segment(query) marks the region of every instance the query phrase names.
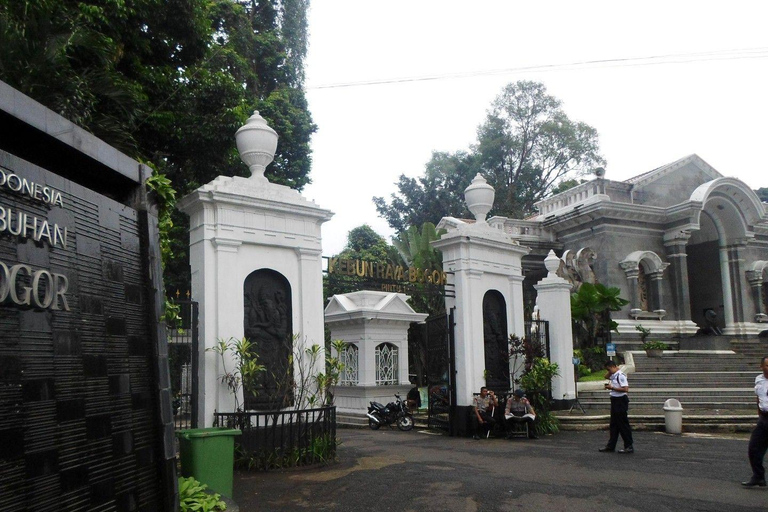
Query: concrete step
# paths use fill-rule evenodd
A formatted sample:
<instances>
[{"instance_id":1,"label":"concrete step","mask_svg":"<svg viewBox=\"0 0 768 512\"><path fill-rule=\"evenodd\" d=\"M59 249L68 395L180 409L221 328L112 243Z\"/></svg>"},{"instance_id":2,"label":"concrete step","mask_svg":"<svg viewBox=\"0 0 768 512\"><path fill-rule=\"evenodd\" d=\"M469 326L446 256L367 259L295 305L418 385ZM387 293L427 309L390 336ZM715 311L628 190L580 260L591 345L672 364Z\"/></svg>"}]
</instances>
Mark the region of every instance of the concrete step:
<instances>
[{"instance_id":1,"label":"concrete step","mask_svg":"<svg viewBox=\"0 0 768 512\"><path fill-rule=\"evenodd\" d=\"M714 414L710 411L692 411L692 413L683 412L682 424L684 433L697 432L715 432L719 433L732 432L744 433L751 432L756 422L756 413L738 409L720 414ZM582 414L577 408L571 412L561 411L555 413L559 421L561 430L609 430L610 412L603 409L599 414L589 410L587 414ZM665 415L646 411L642 411L638 414L630 413L629 418L634 431L665 431Z\"/></svg>"},{"instance_id":2,"label":"concrete step","mask_svg":"<svg viewBox=\"0 0 768 512\"><path fill-rule=\"evenodd\" d=\"M748 341L731 341L731 348L740 355L759 361L764 356L768 355L768 340L761 340L757 341L752 340Z\"/></svg>"},{"instance_id":3,"label":"concrete step","mask_svg":"<svg viewBox=\"0 0 768 512\"><path fill-rule=\"evenodd\" d=\"M683 396L749 396L754 400L754 388L740 387L727 388L729 387L703 389L698 387L676 387L664 388L660 387L644 388L633 387L630 380L630 391L629 395L630 399L648 396L662 396L672 394ZM579 392L579 397L592 396L596 396L609 398L609 392L602 390L585 390Z\"/></svg>"}]
</instances>

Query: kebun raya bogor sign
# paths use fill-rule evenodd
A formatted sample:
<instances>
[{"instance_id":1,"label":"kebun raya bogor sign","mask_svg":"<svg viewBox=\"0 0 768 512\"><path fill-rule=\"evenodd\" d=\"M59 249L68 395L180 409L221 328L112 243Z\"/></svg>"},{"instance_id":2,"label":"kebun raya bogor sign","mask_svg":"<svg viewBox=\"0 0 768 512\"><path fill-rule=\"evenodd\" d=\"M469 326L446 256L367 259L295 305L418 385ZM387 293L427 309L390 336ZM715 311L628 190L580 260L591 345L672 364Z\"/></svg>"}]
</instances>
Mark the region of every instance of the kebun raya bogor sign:
<instances>
[{"instance_id":1,"label":"kebun raya bogor sign","mask_svg":"<svg viewBox=\"0 0 768 512\"><path fill-rule=\"evenodd\" d=\"M144 182L151 173L143 166L0 81L0 483L0 510L33 511L174 511L177 501L172 418L164 330L159 320L163 295L156 219L148 202Z\"/></svg>"}]
</instances>

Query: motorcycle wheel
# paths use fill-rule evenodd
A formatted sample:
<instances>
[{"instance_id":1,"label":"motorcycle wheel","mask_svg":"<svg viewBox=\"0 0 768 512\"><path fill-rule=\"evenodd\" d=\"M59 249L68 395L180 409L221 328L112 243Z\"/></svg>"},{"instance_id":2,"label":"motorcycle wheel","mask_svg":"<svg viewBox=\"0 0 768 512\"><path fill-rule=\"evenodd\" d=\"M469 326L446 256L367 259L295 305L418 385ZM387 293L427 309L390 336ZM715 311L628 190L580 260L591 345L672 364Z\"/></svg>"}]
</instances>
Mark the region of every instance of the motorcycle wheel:
<instances>
[{"instance_id":1,"label":"motorcycle wheel","mask_svg":"<svg viewBox=\"0 0 768 512\"><path fill-rule=\"evenodd\" d=\"M369 418L369 424L370 429L374 430L378 430L380 428L381 424Z\"/></svg>"},{"instance_id":2,"label":"motorcycle wheel","mask_svg":"<svg viewBox=\"0 0 768 512\"><path fill-rule=\"evenodd\" d=\"M398 428L402 431L407 431L411 430L414 426L414 420L412 415L408 414L403 414L399 419L397 424Z\"/></svg>"}]
</instances>

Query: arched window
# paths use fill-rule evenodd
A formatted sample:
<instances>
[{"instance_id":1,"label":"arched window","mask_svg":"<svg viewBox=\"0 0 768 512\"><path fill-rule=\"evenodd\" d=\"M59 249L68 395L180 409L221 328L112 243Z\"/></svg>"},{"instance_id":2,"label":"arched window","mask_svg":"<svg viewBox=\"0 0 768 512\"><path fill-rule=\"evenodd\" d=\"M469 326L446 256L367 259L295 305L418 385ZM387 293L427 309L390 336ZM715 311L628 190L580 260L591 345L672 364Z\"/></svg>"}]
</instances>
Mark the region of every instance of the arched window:
<instances>
[{"instance_id":1,"label":"arched window","mask_svg":"<svg viewBox=\"0 0 768 512\"><path fill-rule=\"evenodd\" d=\"M341 352L339 355L340 361L344 367L340 376L340 385L358 385L358 379L359 355L359 350L357 346L353 344L348 344Z\"/></svg>"},{"instance_id":2,"label":"arched window","mask_svg":"<svg viewBox=\"0 0 768 512\"><path fill-rule=\"evenodd\" d=\"M376 381L376 385L393 385L397 384L398 364L398 349L395 345L388 343L379 344L375 349Z\"/></svg>"},{"instance_id":3,"label":"arched window","mask_svg":"<svg viewBox=\"0 0 768 512\"><path fill-rule=\"evenodd\" d=\"M663 262L659 256L652 251L636 251L629 254L620 264L627 277L630 305L630 315L634 318L642 317L655 318L662 318L666 314L662 300L663 295L662 290L663 274L669 263Z\"/></svg>"}]
</instances>

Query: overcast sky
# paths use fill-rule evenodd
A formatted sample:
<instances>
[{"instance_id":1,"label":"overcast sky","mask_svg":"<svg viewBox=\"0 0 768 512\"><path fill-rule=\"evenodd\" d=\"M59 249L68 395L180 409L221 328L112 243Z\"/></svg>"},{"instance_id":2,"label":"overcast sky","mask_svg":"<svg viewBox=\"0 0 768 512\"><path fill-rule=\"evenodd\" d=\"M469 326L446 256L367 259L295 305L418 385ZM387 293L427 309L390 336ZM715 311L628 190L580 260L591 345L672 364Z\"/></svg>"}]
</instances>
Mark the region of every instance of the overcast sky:
<instances>
[{"instance_id":1,"label":"overcast sky","mask_svg":"<svg viewBox=\"0 0 768 512\"><path fill-rule=\"evenodd\" d=\"M465 150L476 141L476 131L492 102L506 84L523 79L543 82L571 119L585 122L597 129L609 179L624 180L695 152L723 175L737 177L754 189L768 186L768 166L764 157L768 130L768 2L760 1L532 1L411 1L312 0L309 15L309 50L306 63L308 105L318 129L312 140L313 159L312 182L302 194L336 213L323 227L323 255L341 252L349 230L366 223L388 239L393 233L372 204L372 196L391 196L399 175L421 176L432 152Z\"/></svg>"}]
</instances>

